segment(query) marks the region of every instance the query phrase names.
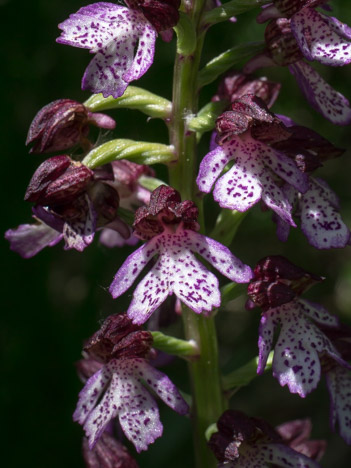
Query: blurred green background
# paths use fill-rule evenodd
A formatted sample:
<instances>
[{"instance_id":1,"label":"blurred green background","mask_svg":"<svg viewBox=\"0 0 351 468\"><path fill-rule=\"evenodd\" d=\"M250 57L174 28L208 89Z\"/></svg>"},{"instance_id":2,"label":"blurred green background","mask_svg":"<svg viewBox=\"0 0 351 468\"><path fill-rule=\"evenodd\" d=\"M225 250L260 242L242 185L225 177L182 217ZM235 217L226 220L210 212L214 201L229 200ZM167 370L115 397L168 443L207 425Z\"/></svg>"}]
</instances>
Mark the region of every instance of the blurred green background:
<instances>
[{"instance_id":1,"label":"blurred green background","mask_svg":"<svg viewBox=\"0 0 351 468\"><path fill-rule=\"evenodd\" d=\"M7 241L2 240L2 280L4 304L1 316L1 344L3 357L1 387L3 446L1 459L3 467L70 468L83 466L80 451L82 430L71 418L81 385L76 376L73 363L79 359L83 340L94 332L100 320L109 314L126 308L131 295L113 302L107 290L113 275L127 254L117 250L110 251L96 242L82 254L72 251L64 252L61 245L47 249L32 259L24 260L9 250ZM71 98L83 102L89 95L79 89L83 72L91 57L87 51L56 44L55 39L59 33L57 25L80 7L89 3L76 0L38 0L18 3L10 0L0 0L3 37L1 104L2 153L3 231L30 221L30 206L22 201L24 192L34 170L44 159L40 156L29 155L24 143L30 122L41 107L58 98ZM299 265L326 278L323 284L314 287L309 293L310 298L322 303L346 322L351 323L351 250L317 251L311 247L298 229L291 233L288 244L281 244L276 238L270 212L263 213L256 205L244 221L233 246L233 252L251 266L267 254L283 254ZM232 402L232 407L266 418L273 424L300 417L311 416L314 424L314 437L328 439L329 445L322 466L349 467L350 450L338 435L331 434L328 427L329 400L323 380L315 392L304 400L290 394L268 373L237 394ZM221 359L224 369L229 370L244 363L256 354L258 310L248 312L243 309L244 300L238 299L218 316L219 337L222 347ZM164 436L138 458L141 467L192 468L192 453L190 424L160 405L165 429ZM272 111L286 114L300 123L315 129L339 147L350 148L350 127L334 127L308 107L287 69L267 69L264 74L283 83L281 95ZM220 24L212 29L205 43L204 62L237 43L261 39L265 27L255 24L254 13L240 16L237 24ZM162 122L147 119L143 114L128 110L110 112L118 124L112 136L167 142L167 133ZM155 64L137 84L168 98L171 92L174 43L166 44L158 40ZM325 178L340 197L344 220L351 226L350 182L351 154L348 150L340 159L331 161L318 171L318 175ZM335 69L317 66L326 79L341 92L350 98L351 67ZM187 390L187 371L185 363L175 362L166 371L182 389ZM349 1L332 2L335 16L351 24ZM205 104L216 91L216 82L201 92L200 101ZM206 152L209 137L205 137L200 148L201 156ZM208 209L215 213L217 208L208 196ZM166 173L162 168L156 168L161 177Z\"/></svg>"}]
</instances>

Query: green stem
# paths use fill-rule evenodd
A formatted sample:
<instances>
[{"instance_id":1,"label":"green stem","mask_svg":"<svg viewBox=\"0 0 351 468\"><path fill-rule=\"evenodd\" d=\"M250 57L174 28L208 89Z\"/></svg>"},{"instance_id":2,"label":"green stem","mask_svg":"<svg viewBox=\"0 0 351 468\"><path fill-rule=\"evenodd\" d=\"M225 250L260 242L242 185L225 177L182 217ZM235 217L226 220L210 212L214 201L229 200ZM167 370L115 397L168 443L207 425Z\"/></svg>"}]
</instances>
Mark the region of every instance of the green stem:
<instances>
[{"instance_id":1,"label":"green stem","mask_svg":"<svg viewBox=\"0 0 351 468\"><path fill-rule=\"evenodd\" d=\"M171 163L169 168L170 184L180 192L183 200L186 199L195 201L199 207L200 215L199 222L203 227L202 212L202 200L198 198L195 183L196 169L196 133L190 130L187 126L191 116L196 115L198 108L198 90L197 85L199 64L205 32L198 33L198 27L204 4L204 0L194 0L192 9L189 13L189 17L193 23L196 33L196 47L192 53L177 53L174 70L173 93L173 114L169 125L171 143L174 147L178 159L176 163ZM191 310L183 306L183 320L186 340L192 340L197 344L200 354L199 358L189 362L189 368L193 398L192 414L195 452L197 468L215 468L217 463L207 444L205 433L208 426L217 421L225 407L222 390L218 361L218 349L214 318L207 318L201 315L197 315Z\"/></svg>"}]
</instances>

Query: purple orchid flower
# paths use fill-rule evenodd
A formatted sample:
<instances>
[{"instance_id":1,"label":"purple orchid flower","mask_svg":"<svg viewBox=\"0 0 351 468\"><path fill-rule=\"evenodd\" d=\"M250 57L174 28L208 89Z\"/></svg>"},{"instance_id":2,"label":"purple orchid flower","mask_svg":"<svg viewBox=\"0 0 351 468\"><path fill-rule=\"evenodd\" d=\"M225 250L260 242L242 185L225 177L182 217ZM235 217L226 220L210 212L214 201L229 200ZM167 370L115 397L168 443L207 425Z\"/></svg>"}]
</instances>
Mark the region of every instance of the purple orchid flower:
<instances>
[{"instance_id":1,"label":"purple orchid flower","mask_svg":"<svg viewBox=\"0 0 351 468\"><path fill-rule=\"evenodd\" d=\"M196 206L190 201L180 202L180 196L173 188L161 186L151 194L150 205L137 211L134 225L135 235L148 241L127 258L118 271L110 287L111 295L116 298L123 294L133 283L144 268L154 256L159 255L156 263L136 288L133 295L133 299L128 309L127 313L134 323L143 324L159 306L163 303L167 296L174 293L182 302L197 313L209 312L214 308L219 306L221 301L217 278L204 267L196 258L193 252L200 254L220 272L233 281L240 283L248 282L252 276L251 269L239 260L222 244L196 232L198 225L196 221L198 213Z\"/></svg>"},{"instance_id":2,"label":"purple orchid flower","mask_svg":"<svg viewBox=\"0 0 351 468\"><path fill-rule=\"evenodd\" d=\"M320 305L297 297L318 278L303 271L299 273L296 266L282 257L271 256L261 260L254 270L254 279L248 289L248 295L253 302L263 308L259 331L259 361L257 371L260 375L264 372L269 354L272 349L275 329L279 326L280 332L274 348L273 369L273 376L277 378L282 387L287 385L290 392L305 397L316 388L321 376L321 361L326 357L343 366L349 367L331 341L322 329L336 329L339 325L338 319Z\"/></svg>"},{"instance_id":3,"label":"purple orchid flower","mask_svg":"<svg viewBox=\"0 0 351 468\"><path fill-rule=\"evenodd\" d=\"M108 226L118 231L124 238L128 238L130 234L129 228L117 215L119 204L118 192L106 183L102 182L113 179L113 173L103 167L93 171L79 162L73 161L66 155L59 155L48 159L39 166L32 178L26 192L25 200L36 203L32 210L37 224L20 225L17 229L9 230L5 233L5 238L10 241L11 248L25 258L30 258L45 247L55 245L63 238L65 242L65 249L74 249L82 252L93 240L95 232L98 228Z\"/></svg>"},{"instance_id":4,"label":"purple orchid flower","mask_svg":"<svg viewBox=\"0 0 351 468\"><path fill-rule=\"evenodd\" d=\"M222 208L226 208L242 212L248 210L261 199L274 211L288 223L292 226L296 226L291 216L291 204L276 182L282 179L304 192L308 189L308 179L298 168L294 161L284 154L269 146L258 138L274 137L287 138L289 134L285 129L283 124L271 113L260 99L250 95L246 95L232 104L232 111L225 112L217 121L217 141L219 145L204 157L200 165L197 181L197 185L202 192L209 193L215 183L214 198ZM234 165L223 175L219 177L225 167L230 161L234 161Z\"/></svg>"},{"instance_id":5,"label":"purple orchid flower","mask_svg":"<svg viewBox=\"0 0 351 468\"><path fill-rule=\"evenodd\" d=\"M252 468L273 466L289 468L291 467L302 468L318 468L319 464L295 448L290 446L290 441L285 440L272 426L265 421L259 418L250 418L240 411L234 410L226 410L221 416L217 423L218 432L214 433L210 438L209 445L219 462L218 468Z\"/></svg>"},{"instance_id":6,"label":"purple orchid flower","mask_svg":"<svg viewBox=\"0 0 351 468\"><path fill-rule=\"evenodd\" d=\"M92 336L84 349L88 356L98 360L104 364L94 375L89 378L79 396L78 404L73 416L74 420L82 424L89 441L89 448L92 449L104 433L107 427L114 418L118 418L121 427L125 435L134 445L138 452L146 450L149 445L162 435L163 427L159 417L159 413L157 405L149 390L150 389L171 408L183 416L189 412L188 406L175 386L165 374L153 368L149 363L147 359L152 343L152 336L149 332L141 330L136 326L124 315L115 314L106 320L99 331Z\"/></svg>"},{"instance_id":7,"label":"purple orchid flower","mask_svg":"<svg viewBox=\"0 0 351 468\"><path fill-rule=\"evenodd\" d=\"M294 8L290 10L291 4L282 9L288 15L286 9L293 15L290 19L283 17L285 13L276 13L276 7L264 9L259 21L262 22L272 18L265 31L265 38L267 46L266 50L249 61L244 68L245 72L250 73L259 68L269 66L289 66L289 70L296 79L301 90L312 107L333 123L340 125L348 125L351 121L351 109L348 100L341 94L336 91L307 63L302 59L317 60L325 64L338 66L350 63L351 59L351 43L347 40L351 38L351 29L334 18L330 18L320 14L312 8L304 7L305 3L309 6L316 2L292 2ZM347 38L346 42L340 38Z\"/></svg>"},{"instance_id":8,"label":"purple orchid flower","mask_svg":"<svg viewBox=\"0 0 351 468\"><path fill-rule=\"evenodd\" d=\"M122 95L130 82L138 79L145 74L153 62L157 33L175 25L179 18L178 8L180 2L173 2L155 2L129 1L130 8L106 2L96 3L83 7L58 26L63 31L57 42L77 47L89 49L95 56L86 69L82 81L82 89L102 94L106 97L111 95L116 98Z\"/></svg>"}]
</instances>

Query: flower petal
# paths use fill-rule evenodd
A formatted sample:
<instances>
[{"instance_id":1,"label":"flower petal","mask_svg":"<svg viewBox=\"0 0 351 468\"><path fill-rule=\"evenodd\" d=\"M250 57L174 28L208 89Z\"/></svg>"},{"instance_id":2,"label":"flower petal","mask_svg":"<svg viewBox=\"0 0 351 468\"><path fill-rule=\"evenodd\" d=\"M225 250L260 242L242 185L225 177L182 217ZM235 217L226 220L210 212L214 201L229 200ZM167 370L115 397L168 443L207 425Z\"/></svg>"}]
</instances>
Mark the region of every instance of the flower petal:
<instances>
[{"instance_id":1,"label":"flower petal","mask_svg":"<svg viewBox=\"0 0 351 468\"><path fill-rule=\"evenodd\" d=\"M139 274L156 253L158 248L157 238L154 238L149 241L140 247L128 257L117 272L112 283L111 284L109 290L113 298L116 298L123 294L134 282Z\"/></svg>"},{"instance_id":2,"label":"flower petal","mask_svg":"<svg viewBox=\"0 0 351 468\"><path fill-rule=\"evenodd\" d=\"M134 291L132 300L127 311L128 317L132 320L134 324L144 324L152 314L164 301L170 293L169 286L169 270L167 262L163 257L160 257L154 266L138 285Z\"/></svg>"},{"instance_id":3,"label":"flower petal","mask_svg":"<svg viewBox=\"0 0 351 468\"><path fill-rule=\"evenodd\" d=\"M264 167L257 153L257 147L251 143L247 145L242 143L238 137L229 142L225 144L222 148L230 159L236 159L234 166L219 179L216 184L213 195L215 200L219 203L222 208L235 209L242 212L247 210L261 199L262 187L260 177L264 171Z\"/></svg>"},{"instance_id":4,"label":"flower petal","mask_svg":"<svg viewBox=\"0 0 351 468\"><path fill-rule=\"evenodd\" d=\"M138 375L159 397L165 404L178 413L182 415L188 414L189 410L189 407L179 392L177 388L167 376L167 375L151 366L146 360L139 359L135 359L135 367L138 371Z\"/></svg>"},{"instance_id":5,"label":"flower petal","mask_svg":"<svg viewBox=\"0 0 351 468\"><path fill-rule=\"evenodd\" d=\"M240 283L247 283L252 279L253 273L250 267L242 263L238 258L233 255L229 249L220 243L212 239L193 231L187 230L186 232L191 242L191 248L201 255L221 273L233 281Z\"/></svg>"},{"instance_id":6,"label":"flower petal","mask_svg":"<svg viewBox=\"0 0 351 468\"><path fill-rule=\"evenodd\" d=\"M299 170L295 162L290 158L284 154L269 147L261 143L261 147L260 152L262 159L267 166L276 174L282 179L292 186L300 192L305 193L309 187L307 174L304 173Z\"/></svg>"},{"instance_id":7,"label":"flower petal","mask_svg":"<svg viewBox=\"0 0 351 468\"><path fill-rule=\"evenodd\" d=\"M299 307L305 315L312 319L315 322L324 326L331 327L338 327L339 323L339 318L329 313L328 310L321 305L305 299L300 298L298 301Z\"/></svg>"},{"instance_id":8,"label":"flower petal","mask_svg":"<svg viewBox=\"0 0 351 468\"><path fill-rule=\"evenodd\" d=\"M104 367L109 369L112 374L112 378L108 389L99 403L91 412L83 427L89 440L90 449L92 448L112 418L118 416L121 427L126 436L135 446L138 452L146 450L149 444L153 443L156 439L162 435L163 428L159 418L159 413L156 402L144 386L140 383L139 378L135 375L138 368L135 358L126 360L112 360Z\"/></svg>"},{"instance_id":9,"label":"flower petal","mask_svg":"<svg viewBox=\"0 0 351 468\"><path fill-rule=\"evenodd\" d=\"M304 8L292 16L291 23L291 28L302 52L308 60L316 60L326 65L338 66L342 66L351 62L351 43L337 33L338 29L342 30L349 27L345 24L343 29L334 17L335 26L331 27L330 21L333 21L312 8Z\"/></svg>"},{"instance_id":10,"label":"flower petal","mask_svg":"<svg viewBox=\"0 0 351 468\"><path fill-rule=\"evenodd\" d=\"M267 362L268 356L272 348L273 344L274 329L278 322L269 314L263 314L260 321L259 332L259 339L258 343L259 353L259 357L257 371L258 374L262 374L264 372Z\"/></svg>"},{"instance_id":11,"label":"flower petal","mask_svg":"<svg viewBox=\"0 0 351 468\"><path fill-rule=\"evenodd\" d=\"M149 23L144 20L144 24L143 31L139 33L139 41L138 46L132 66L131 66L123 76L124 81L128 82L139 79L149 68L153 63L155 48L155 43L157 35L156 30Z\"/></svg>"},{"instance_id":12,"label":"flower petal","mask_svg":"<svg viewBox=\"0 0 351 468\"><path fill-rule=\"evenodd\" d=\"M335 430L336 424L338 423L340 436L345 440L347 444L351 444L351 403L350 405L351 397L351 371L341 366L335 366L326 373L326 379L331 401L330 416L331 427Z\"/></svg>"},{"instance_id":13,"label":"flower petal","mask_svg":"<svg viewBox=\"0 0 351 468\"><path fill-rule=\"evenodd\" d=\"M299 61L289 66L289 69L296 79L301 90L312 107L333 123L340 125L348 125L351 121L351 111L348 100L341 94L336 91L309 65L303 61Z\"/></svg>"},{"instance_id":14,"label":"flower petal","mask_svg":"<svg viewBox=\"0 0 351 468\"><path fill-rule=\"evenodd\" d=\"M87 194L79 200L75 200L75 205L76 209L81 204L81 215L78 217L71 220L66 219L63 228L63 236L65 243L65 250L73 248L81 252L93 241L96 228L96 213L92 203Z\"/></svg>"},{"instance_id":15,"label":"flower petal","mask_svg":"<svg viewBox=\"0 0 351 468\"><path fill-rule=\"evenodd\" d=\"M230 150L228 151L220 146L216 146L213 150L204 157L200 164L199 173L196 180L199 190L206 193L209 193L214 183L230 160L233 159L233 154Z\"/></svg>"},{"instance_id":16,"label":"flower petal","mask_svg":"<svg viewBox=\"0 0 351 468\"><path fill-rule=\"evenodd\" d=\"M83 425L91 412L97 403L100 397L107 386L111 378L112 373L109 367L105 366L88 379L84 387L79 394L79 398L77 406L75 411L73 415L73 420L78 422Z\"/></svg>"},{"instance_id":17,"label":"flower petal","mask_svg":"<svg viewBox=\"0 0 351 468\"><path fill-rule=\"evenodd\" d=\"M62 238L62 234L43 223L38 224L26 224L18 226L16 229L10 229L5 232L5 237L10 243L10 249L18 253L24 258L31 258L44 248L48 246L55 246Z\"/></svg>"},{"instance_id":18,"label":"flower petal","mask_svg":"<svg viewBox=\"0 0 351 468\"><path fill-rule=\"evenodd\" d=\"M336 198L331 190L320 183L315 179L311 179L310 186L310 190L303 195L300 200L301 214L301 228L308 240L310 244L318 249L341 248L346 246L350 237L350 231L343 221L339 213L335 207Z\"/></svg>"},{"instance_id":19,"label":"flower petal","mask_svg":"<svg viewBox=\"0 0 351 468\"><path fill-rule=\"evenodd\" d=\"M128 8L106 2L99 2L80 8L77 13L71 14L68 19L63 22L58 26L62 31L61 35L56 42L77 47L90 49L92 52L96 52L107 46L113 39L122 34L126 27L128 31L129 24L131 20L131 12Z\"/></svg>"},{"instance_id":20,"label":"flower petal","mask_svg":"<svg viewBox=\"0 0 351 468\"><path fill-rule=\"evenodd\" d=\"M298 302L293 301L277 308L269 310L266 314L271 315L271 320L275 316L281 323L281 328L279 337L275 346L273 362L273 374L279 381L282 386L287 385L291 393L297 393L302 397L306 397L310 392L316 388L320 379L321 371L321 367L319 359L319 354L325 353L334 359L341 360L340 356L328 338L320 331L318 327L308 320L300 309Z\"/></svg>"}]
</instances>

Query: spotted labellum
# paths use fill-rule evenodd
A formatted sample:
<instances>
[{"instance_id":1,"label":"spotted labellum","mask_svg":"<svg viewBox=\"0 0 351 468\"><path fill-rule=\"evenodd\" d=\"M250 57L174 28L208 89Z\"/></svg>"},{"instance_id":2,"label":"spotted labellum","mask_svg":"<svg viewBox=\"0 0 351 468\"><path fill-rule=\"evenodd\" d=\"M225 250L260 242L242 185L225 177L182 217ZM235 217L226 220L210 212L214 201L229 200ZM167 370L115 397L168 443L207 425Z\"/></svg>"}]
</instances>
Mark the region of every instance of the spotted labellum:
<instances>
[{"instance_id":1,"label":"spotted labellum","mask_svg":"<svg viewBox=\"0 0 351 468\"><path fill-rule=\"evenodd\" d=\"M235 257L230 250L218 242L196 232L198 228L197 218L198 212L193 202L187 201L181 202L179 193L170 187L161 186L151 194L149 207L140 208L136 213L134 225L134 234L140 238L148 241L128 257L116 274L110 288L111 295L116 298L123 294L130 287L147 264L157 255L156 262L134 291L132 301L127 312L128 316L137 324L143 324L169 295L174 293L181 301L196 313L209 312L220 305L220 295L217 278L203 266L195 256L193 252L197 253L203 257L221 273L233 281L240 283L248 282L252 274L251 269Z\"/></svg>"}]
</instances>

